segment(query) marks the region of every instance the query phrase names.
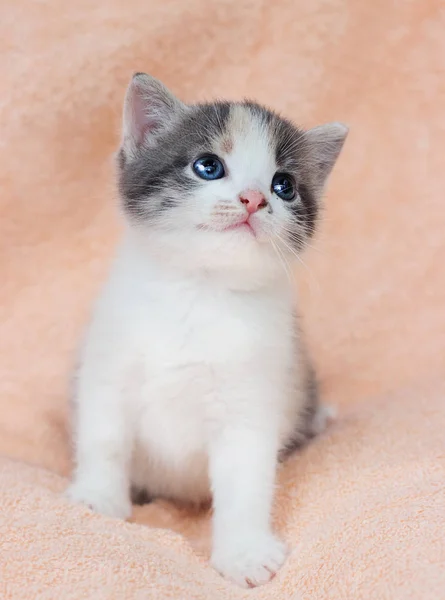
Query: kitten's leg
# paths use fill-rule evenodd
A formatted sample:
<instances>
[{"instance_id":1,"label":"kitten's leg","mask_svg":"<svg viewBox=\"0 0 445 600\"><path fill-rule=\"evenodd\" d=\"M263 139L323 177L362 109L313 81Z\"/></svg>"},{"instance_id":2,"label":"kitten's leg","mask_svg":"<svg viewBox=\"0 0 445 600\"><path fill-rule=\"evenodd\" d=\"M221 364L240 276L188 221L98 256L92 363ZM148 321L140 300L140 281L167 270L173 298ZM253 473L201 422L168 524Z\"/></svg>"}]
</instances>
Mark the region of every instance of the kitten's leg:
<instances>
[{"instance_id":1,"label":"kitten's leg","mask_svg":"<svg viewBox=\"0 0 445 600\"><path fill-rule=\"evenodd\" d=\"M270 523L270 516L273 497L277 457L277 437L272 428L250 426L245 422L239 427L225 429L212 444L210 452L210 471L214 506L212 563L223 575L244 587L253 587L268 582L286 559L286 546L272 534Z\"/></svg>"},{"instance_id":2,"label":"kitten's leg","mask_svg":"<svg viewBox=\"0 0 445 600\"><path fill-rule=\"evenodd\" d=\"M82 385L76 405L76 418L77 426L74 438L76 458L76 465L73 481L67 492L67 496L73 501L87 504L92 510L108 516L125 519L131 515L131 506L129 486L129 464L131 449L131 443L118 387L96 382L88 387Z\"/></svg>"}]
</instances>

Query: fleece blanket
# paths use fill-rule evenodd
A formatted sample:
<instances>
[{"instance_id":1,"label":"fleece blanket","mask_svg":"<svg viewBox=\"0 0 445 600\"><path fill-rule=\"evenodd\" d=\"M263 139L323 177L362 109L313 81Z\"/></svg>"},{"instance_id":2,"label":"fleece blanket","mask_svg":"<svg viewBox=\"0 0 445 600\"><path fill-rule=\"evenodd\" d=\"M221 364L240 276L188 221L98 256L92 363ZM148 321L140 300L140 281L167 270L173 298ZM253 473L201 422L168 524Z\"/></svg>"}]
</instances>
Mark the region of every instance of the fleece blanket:
<instances>
[{"instance_id":1,"label":"fleece blanket","mask_svg":"<svg viewBox=\"0 0 445 600\"><path fill-rule=\"evenodd\" d=\"M445 598L445 197L445 14L442 0L311 0L218 0L104 0L64 3L53 0L5 0L0 6L0 280L0 599L183 599L440 600ZM161 501L135 509L130 524L106 518L67 503L62 496L71 467L67 403L70 371L91 301L105 275L120 227L113 184L112 155L118 141L123 93L132 72L142 70L159 77L184 100L251 97L270 105L305 126L336 119L350 124L351 132L327 190L322 230L297 271L304 324L321 380L324 399L338 406L338 420L323 436L283 465L278 475L274 514L275 527L292 547L290 558L275 579L265 587L246 592L225 581L209 567L210 517Z\"/></svg>"}]
</instances>

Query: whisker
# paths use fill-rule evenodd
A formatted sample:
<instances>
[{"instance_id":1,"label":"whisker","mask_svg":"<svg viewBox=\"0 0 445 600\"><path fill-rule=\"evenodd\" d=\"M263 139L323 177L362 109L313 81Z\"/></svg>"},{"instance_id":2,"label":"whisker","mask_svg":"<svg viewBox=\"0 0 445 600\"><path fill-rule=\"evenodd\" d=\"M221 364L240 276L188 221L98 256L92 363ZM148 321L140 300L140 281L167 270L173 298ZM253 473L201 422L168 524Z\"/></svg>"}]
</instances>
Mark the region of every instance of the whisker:
<instances>
[{"instance_id":1,"label":"whisker","mask_svg":"<svg viewBox=\"0 0 445 600\"><path fill-rule=\"evenodd\" d=\"M275 233L276 237L278 238L288 251L291 254L300 262L307 272L309 274L311 283L315 283L317 287L317 291L321 290L320 289L320 284L314 276L312 272L303 260L296 251L291 248L284 238L277 233ZM312 293L312 286L311 288L310 287Z\"/></svg>"},{"instance_id":2,"label":"whisker","mask_svg":"<svg viewBox=\"0 0 445 600\"><path fill-rule=\"evenodd\" d=\"M283 267L285 273L290 284L292 285L292 278L290 272L289 272L287 263L284 260L284 258L281 252L276 244L272 238L269 238L271 242L273 248L280 262Z\"/></svg>"},{"instance_id":3,"label":"whisker","mask_svg":"<svg viewBox=\"0 0 445 600\"><path fill-rule=\"evenodd\" d=\"M307 241L307 236L301 234L293 229L288 228L285 226L281 226L284 231L291 236L293 240L297 243L303 246L311 249L318 252L323 252L323 250Z\"/></svg>"},{"instance_id":4,"label":"whisker","mask_svg":"<svg viewBox=\"0 0 445 600\"><path fill-rule=\"evenodd\" d=\"M216 117L221 134L224 131L222 123L220 119L220 115L219 115L217 106L215 103L213 106Z\"/></svg>"}]
</instances>

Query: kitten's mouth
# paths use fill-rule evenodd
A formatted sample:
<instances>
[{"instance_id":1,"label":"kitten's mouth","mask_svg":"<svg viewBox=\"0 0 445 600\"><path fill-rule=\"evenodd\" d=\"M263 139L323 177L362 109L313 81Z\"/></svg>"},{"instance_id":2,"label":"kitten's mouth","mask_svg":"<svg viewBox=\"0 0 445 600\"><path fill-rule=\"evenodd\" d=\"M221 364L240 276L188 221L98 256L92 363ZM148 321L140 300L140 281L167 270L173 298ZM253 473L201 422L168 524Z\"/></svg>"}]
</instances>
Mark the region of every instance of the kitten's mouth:
<instances>
[{"instance_id":1,"label":"kitten's mouth","mask_svg":"<svg viewBox=\"0 0 445 600\"><path fill-rule=\"evenodd\" d=\"M224 227L223 231L232 231L236 230L248 232L249 233L256 237L256 234L249 221L247 217L246 219L230 225L226 227Z\"/></svg>"},{"instance_id":2,"label":"kitten's mouth","mask_svg":"<svg viewBox=\"0 0 445 600\"><path fill-rule=\"evenodd\" d=\"M252 236L256 238L256 233L254 229L249 221L249 216L239 221L225 226L223 225L220 227L214 227L207 225L202 224L197 226L198 229L206 230L210 230L222 232L231 231L238 231L247 233Z\"/></svg>"}]
</instances>

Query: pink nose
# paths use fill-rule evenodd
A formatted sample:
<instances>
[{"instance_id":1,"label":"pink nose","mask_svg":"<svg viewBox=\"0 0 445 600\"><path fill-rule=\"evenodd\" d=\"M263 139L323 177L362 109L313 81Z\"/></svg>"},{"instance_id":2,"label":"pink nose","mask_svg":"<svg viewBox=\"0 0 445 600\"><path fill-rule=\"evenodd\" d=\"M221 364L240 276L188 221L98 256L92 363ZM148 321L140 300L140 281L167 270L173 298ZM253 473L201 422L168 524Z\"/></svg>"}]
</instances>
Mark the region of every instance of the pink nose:
<instances>
[{"instance_id":1,"label":"pink nose","mask_svg":"<svg viewBox=\"0 0 445 600\"><path fill-rule=\"evenodd\" d=\"M241 203L244 204L249 214L251 214L257 211L262 208L266 207L268 203L262 193L256 190L252 190L248 189L240 194L239 197Z\"/></svg>"}]
</instances>

